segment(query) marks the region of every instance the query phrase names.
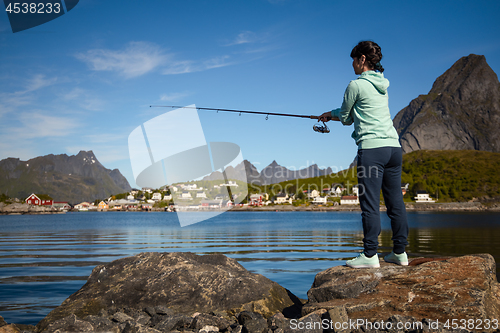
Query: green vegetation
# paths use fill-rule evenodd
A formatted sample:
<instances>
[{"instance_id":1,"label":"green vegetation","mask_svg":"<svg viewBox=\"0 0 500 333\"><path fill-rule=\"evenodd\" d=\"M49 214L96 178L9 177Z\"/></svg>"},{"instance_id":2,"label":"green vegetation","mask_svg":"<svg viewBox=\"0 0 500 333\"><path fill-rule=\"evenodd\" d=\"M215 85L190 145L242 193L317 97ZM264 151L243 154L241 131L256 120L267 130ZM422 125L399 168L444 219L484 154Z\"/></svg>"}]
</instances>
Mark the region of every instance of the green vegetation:
<instances>
[{"instance_id":1,"label":"green vegetation","mask_svg":"<svg viewBox=\"0 0 500 333\"><path fill-rule=\"evenodd\" d=\"M0 202L9 203L10 203L11 199L10 197L2 193L1 195L0 193Z\"/></svg>"},{"instance_id":2,"label":"green vegetation","mask_svg":"<svg viewBox=\"0 0 500 333\"><path fill-rule=\"evenodd\" d=\"M444 151L417 151L404 155L403 160L402 184L409 183L409 189L404 201L412 201L418 191L426 191L434 198L438 198L439 202L466 201L476 198L482 201L500 197L500 153L495 153L480 151L459 151L448 150ZM352 193L352 186L357 184L357 168L352 168L329 175L305 179L292 180L265 186L249 185L249 192L254 193L268 193L271 198L281 192L296 194L302 199L302 191L321 190L325 188L334 188L338 185L347 188L347 193Z\"/></svg>"},{"instance_id":3,"label":"green vegetation","mask_svg":"<svg viewBox=\"0 0 500 333\"><path fill-rule=\"evenodd\" d=\"M449 150L445 151L417 151L404 155L402 183L410 183L409 192L413 197L416 191L427 191L432 197L438 197L440 202L457 201L466 201L476 198L480 200L486 200L491 198L500 197L500 153L495 153L479 151L458 151Z\"/></svg>"},{"instance_id":4,"label":"green vegetation","mask_svg":"<svg viewBox=\"0 0 500 333\"><path fill-rule=\"evenodd\" d=\"M270 198L275 196L280 193L286 193L290 195L296 195L296 199L302 200L307 198L304 191L311 191L316 190L322 194L323 194L323 189L334 189L338 186L342 188L347 188L346 192L351 193L352 191L352 187L357 184L357 168L352 168L328 175L304 179L296 179L275 184L259 186L254 184L249 184L249 193L268 193Z\"/></svg>"}]
</instances>

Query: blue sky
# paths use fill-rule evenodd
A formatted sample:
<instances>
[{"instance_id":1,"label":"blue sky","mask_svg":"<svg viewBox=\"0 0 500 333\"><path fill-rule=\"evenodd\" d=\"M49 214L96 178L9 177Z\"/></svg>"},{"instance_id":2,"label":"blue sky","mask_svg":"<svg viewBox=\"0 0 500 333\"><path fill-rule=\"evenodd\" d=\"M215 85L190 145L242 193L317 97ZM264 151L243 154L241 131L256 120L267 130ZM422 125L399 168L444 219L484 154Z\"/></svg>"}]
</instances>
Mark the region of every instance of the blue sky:
<instances>
[{"instance_id":1,"label":"blue sky","mask_svg":"<svg viewBox=\"0 0 500 333\"><path fill-rule=\"evenodd\" d=\"M81 150L92 150L105 167L120 170L134 187L134 182L126 140L134 128L168 110L148 105L189 105L298 114L316 115L340 106L345 86L356 77L351 66L350 51L360 40L375 40L382 48L384 73L391 83L389 90L391 113L393 117L419 95L428 93L435 79L461 57L472 53L485 55L488 63L496 73L500 73L500 1L294 1L290 0L220 1L115 1L81 0L73 10L55 20L22 32L12 33L6 13L0 14L0 158L15 157L24 160L47 154L76 154ZM356 154L356 146L350 135L353 128L330 122L330 135L312 132L313 120L262 116L199 112L207 141L233 142L240 146L243 156L261 169L275 160L282 165L298 169L315 163L322 167L347 168ZM185 135L190 135L188 122Z\"/></svg>"}]
</instances>

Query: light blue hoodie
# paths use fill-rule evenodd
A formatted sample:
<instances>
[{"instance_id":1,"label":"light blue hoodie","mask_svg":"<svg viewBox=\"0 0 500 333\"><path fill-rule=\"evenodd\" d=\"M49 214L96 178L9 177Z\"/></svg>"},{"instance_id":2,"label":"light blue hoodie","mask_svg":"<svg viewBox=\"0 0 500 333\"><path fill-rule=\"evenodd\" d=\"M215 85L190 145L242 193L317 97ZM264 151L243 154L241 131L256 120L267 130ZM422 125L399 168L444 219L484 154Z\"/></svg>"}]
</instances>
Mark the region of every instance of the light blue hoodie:
<instances>
[{"instance_id":1,"label":"light blue hoodie","mask_svg":"<svg viewBox=\"0 0 500 333\"><path fill-rule=\"evenodd\" d=\"M354 122L354 131L351 136L356 142L358 149L367 149L383 147L400 147L399 137L393 124L388 106L388 96L387 89L389 86L389 82L381 73L373 71L364 71L357 79L350 82L345 92L342 107L331 111L332 117L338 117L343 125L350 125Z\"/></svg>"}]
</instances>

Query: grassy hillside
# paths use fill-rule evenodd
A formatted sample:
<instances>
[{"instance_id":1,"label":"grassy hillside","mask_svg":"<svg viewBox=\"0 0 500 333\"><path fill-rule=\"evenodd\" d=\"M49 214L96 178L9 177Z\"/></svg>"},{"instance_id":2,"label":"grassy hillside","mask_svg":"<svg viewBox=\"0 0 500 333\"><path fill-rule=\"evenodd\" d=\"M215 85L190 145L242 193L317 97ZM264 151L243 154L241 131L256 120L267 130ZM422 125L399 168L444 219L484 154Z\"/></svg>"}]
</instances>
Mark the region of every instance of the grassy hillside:
<instances>
[{"instance_id":1,"label":"grassy hillside","mask_svg":"<svg viewBox=\"0 0 500 333\"><path fill-rule=\"evenodd\" d=\"M403 156L403 164L402 183L409 183L409 193L404 197L407 201L412 199L417 191L427 191L434 199L437 195L440 202L459 201L466 201L476 198L483 201L493 198L500 198L500 154L495 152L469 151L415 151ZM350 191L353 185L357 184L357 169L353 168L326 176L316 177L307 179L293 180L267 186L261 186L249 185L250 193L265 192L273 196L281 191L294 194L298 191L328 188L340 183Z\"/></svg>"},{"instance_id":2,"label":"grassy hillside","mask_svg":"<svg viewBox=\"0 0 500 333\"><path fill-rule=\"evenodd\" d=\"M464 151L415 151L404 156L402 182L410 182L410 191L425 190L434 196L438 196L441 201L464 201L474 199L487 200L491 198L500 197L500 153L468 150Z\"/></svg>"}]
</instances>

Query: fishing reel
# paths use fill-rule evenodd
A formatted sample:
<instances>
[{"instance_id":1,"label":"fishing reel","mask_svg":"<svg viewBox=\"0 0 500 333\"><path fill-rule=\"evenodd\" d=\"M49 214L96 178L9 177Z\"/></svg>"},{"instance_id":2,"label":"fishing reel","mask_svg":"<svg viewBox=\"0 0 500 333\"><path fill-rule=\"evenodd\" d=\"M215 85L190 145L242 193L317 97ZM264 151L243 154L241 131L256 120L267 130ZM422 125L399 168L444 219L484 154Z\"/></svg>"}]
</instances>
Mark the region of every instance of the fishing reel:
<instances>
[{"instance_id":1,"label":"fishing reel","mask_svg":"<svg viewBox=\"0 0 500 333\"><path fill-rule=\"evenodd\" d=\"M330 131L325 122L321 122L323 123L323 126L316 124L313 126L313 130L320 133L329 133Z\"/></svg>"}]
</instances>

